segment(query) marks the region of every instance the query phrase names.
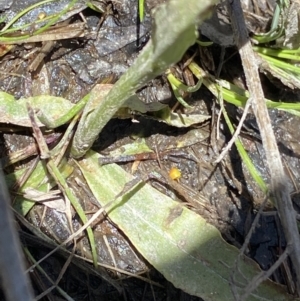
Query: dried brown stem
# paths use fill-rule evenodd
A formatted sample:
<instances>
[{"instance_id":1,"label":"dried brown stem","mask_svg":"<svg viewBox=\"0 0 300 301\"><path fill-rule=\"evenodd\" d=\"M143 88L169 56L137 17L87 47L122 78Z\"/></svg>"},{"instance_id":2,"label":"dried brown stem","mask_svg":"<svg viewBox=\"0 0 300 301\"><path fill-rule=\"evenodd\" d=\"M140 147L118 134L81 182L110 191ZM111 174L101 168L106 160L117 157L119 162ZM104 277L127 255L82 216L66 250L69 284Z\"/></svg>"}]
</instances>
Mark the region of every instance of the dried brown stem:
<instances>
[{"instance_id":1,"label":"dried brown stem","mask_svg":"<svg viewBox=\"0 0 300 301\"><path fill-rule=\"evenodd\" d=\"M295 213L293 209L292 203L288 189L287 177L284 172L283 166L268 112L264 99L264 95L262 89L256 60L248 34L240 2L239 0L227 0L227 4L236 40L236 42L242 62L249 92L251 96L253 112L256 118L260 131L268 165L271 177L270 195L274 198L284 232L288 245L291 245L291 251L288 252L291 258L297 279L296 287L299 295L300 291L300 240L297 226Z\"/></svg>"}]
</instances>

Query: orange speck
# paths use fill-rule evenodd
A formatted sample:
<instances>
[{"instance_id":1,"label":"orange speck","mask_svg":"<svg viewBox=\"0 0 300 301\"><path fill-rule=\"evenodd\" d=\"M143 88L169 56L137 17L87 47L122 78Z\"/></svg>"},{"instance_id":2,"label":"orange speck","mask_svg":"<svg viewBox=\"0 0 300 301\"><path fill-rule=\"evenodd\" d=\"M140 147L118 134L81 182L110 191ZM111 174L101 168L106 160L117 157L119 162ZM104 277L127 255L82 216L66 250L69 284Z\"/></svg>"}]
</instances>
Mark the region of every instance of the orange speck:
<instances>
[{"instance_id":1,"label":"orange speck","mask_svg":"<svg viewBox=\"0 0 300 301\"><path fill-rule=\"evenodd\" d=\"M169 172L169 176L172 180L176 180L180 179L181 175L181 171L177 168L176 167L172 167Z\"/></svg>"}]
</instances>

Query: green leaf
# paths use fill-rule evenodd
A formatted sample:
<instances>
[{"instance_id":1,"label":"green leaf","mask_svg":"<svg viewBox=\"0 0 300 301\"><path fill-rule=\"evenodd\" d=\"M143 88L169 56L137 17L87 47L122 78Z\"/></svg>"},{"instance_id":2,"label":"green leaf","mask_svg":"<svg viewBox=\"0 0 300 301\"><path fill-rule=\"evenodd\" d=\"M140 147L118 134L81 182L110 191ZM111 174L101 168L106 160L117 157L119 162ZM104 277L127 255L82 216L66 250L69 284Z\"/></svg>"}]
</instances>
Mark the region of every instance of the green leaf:
<instances>
[{"instance_id":1,"label":"green leaf","mask_svg":"<svg viewBox=\"0 0 300 301\"><path fill-rule=\"evenodd\" d=\"M169 125L174 126L180 128L190 127L190 126L204 122L211 118L212 117L208 115L196 114L180 114L172 112L172 110L168 107L166 107L161 110L154 112L153 116L147 116L147 118L151 118L161 122L163 122Z\"/></svg>"},{"instance_id":2,"label":"green leaf","mask_svg":"<svg viewBox=\"0 0 300 301\"><path fill-rule=\"evenodd\" d=\"M149 148L149 147L146 143L145 139L143 138L135 140L131 143L127 144L124 145L119 148L115 149L110 152L109 151L109 156L114 157L127 156L134 155L142 153L151 152L153 152L153 150Z\"/></svg>"},{"instance_id":3,"label":"green leaf","mask_svg":"<svg viewBox=\"0 0 300 301\"><path fill-rule=\"evenodd\" d=\"M110 218L127 236L140 253L160 272L177 287L182 289L190 294L198 296L207 301L230 301L234 300L231 289L231 282L232 269L239 254L239 250L225 242L217 229L200 216L161 193L149 185L140 181L139 183L112 204L107 211ZM123 189L125 184L132 180L132 176L115 164L100 166L98 164L99 154L89 151L83 160L79 162L80 167L87 182L93 193L102 206L110 203ZM283 287L270 281L264 281L250 296L248 300L271 300L281 301L292 300L292 296L287 295ZM239 269L235 278L236 291L241 294L243 289L255 275L261 272L256 263L245 257L239 264Z\"/></svg>"},{"instance_id":4,"label":"green leaf","mask_svg":"<svg viewBox=\"0 0 300 301\"><path fill-rule=\"evenodd\" d=\"M4 92L0 92L0 119L2 123L9 123L21 126L31 127L31 123L28 116L28 112L26 106L27 101L34 109L44 113L48 119L54 122L57 119L67 111L69 111L74 105L69 101L63 98L45 95L20 99L21 100L15 100L13 96L9 94ZM44 125L40 122L38 122L39 127Z\"/></svg>"}]
</instances>

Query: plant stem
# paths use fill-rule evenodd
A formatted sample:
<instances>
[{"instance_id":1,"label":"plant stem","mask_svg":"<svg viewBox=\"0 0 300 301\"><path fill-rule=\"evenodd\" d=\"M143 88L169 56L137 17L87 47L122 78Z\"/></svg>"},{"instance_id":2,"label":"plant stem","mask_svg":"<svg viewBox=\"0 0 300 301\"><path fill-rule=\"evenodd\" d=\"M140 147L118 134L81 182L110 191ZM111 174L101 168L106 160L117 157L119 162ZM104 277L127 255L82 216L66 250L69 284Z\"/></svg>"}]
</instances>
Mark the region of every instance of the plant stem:
<instances>
[{"instance_id":1,"label":"plant stem","mask_svg":"<svg viewBox=\"0 0 300 301\"><path fill-rule=\"evenodd\" d=\"M169 2L160 6L155 13L152 37L132 66L128 70L117 82L113 88L95 110L91 109L87 103L73 141L71 152L73 157L82 157L92 145L103 128L125 101L148 82L165 71L171 65L179 61L187 49L195 43L197 37L196 24L202 22L205 18L209 16L210 8L218 1L214 0L191 0L187 2L179 0L170 0Z\"/></svg>"}]
</instances>

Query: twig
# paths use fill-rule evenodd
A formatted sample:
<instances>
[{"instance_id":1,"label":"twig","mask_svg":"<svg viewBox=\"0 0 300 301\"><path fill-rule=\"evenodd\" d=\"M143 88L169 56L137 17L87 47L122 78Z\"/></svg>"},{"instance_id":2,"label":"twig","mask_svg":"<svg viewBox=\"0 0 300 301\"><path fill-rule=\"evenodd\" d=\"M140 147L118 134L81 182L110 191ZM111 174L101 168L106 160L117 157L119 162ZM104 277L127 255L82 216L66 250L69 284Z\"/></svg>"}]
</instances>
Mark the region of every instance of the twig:
<instances>
[{"instance_id":1,"label":"twig","mask_svg":"<svg viewBox=\"0 0 300 301\"><path fill-rule=\"evenodd\" d=\"M110 211L114 206L117 201L120 201L119 197L120 198L122 199L124 195L125 195L133 189L133 186L136 187L139 185L143 184L143 179L135 178L134 179L125 184L125 185L121 192L119 193L110 201L104 206L97 211L88 221L75 232L71 235L63 242L55 248L52 250L46 255L35 263L28 269L25 271L28 272L34 268L47 258L53 254L65 245L72 241L73 240L78 236L85 230L92 225L92 223L96 220L103 214Z\"/></svg>"},{"instance_id":2,"label":"twig","mask_svg":"<svg viewBox=\"0 0 300 301\"><path fill-rule=\"evenodd\" d=\"M291 245L291 249L287 251L291 258L297 279L296 287L299 295L300 291L300 240L297 226L295 213L293 209L292 203L288 189L288 182L283 167L267 108L265 103L259 75L258 68L249 38L240 2L239 0L227 0L227 5L236 39L236 43L238 47L243 66L248 88L252 99L252 108L259 127L262 140L271 177L271 184L270 195L274 198L288 246Z\"/></svg>"},{"instance_id":3,"label":"twig","mask_svg":"<svg viewBox=\"0 0 300 301\"><path fill-rule=\"evenodd\" d=\"M40 150L40 157L44 159L48 159L46 166L48 171L53 178L56 182L64 196L66 200L70 200L76 212L79 216L83 223L87 223L88 219L78 199L69 187L65 179L61 174L58 168L55 163L54 159L51 158L51 154L45 141L42 133L37 123L33 108L27 103L28 115L30 119L33 131L33 134L36 140ZM92 229L89 226L86 231L90 244L93 259L95 268L97 266L97 254L96 245ZM65 138L67 142L70 133L68 128L67 132L68 132ZM72 128L72 122L71 125Z\"/></svg>"},{"instance_id":4,"label":"twig","mask_svg":"<svg viewBox=\"0 0 300 301\"><path fill-rule=\"evenodd\" d=\"M232 280L230 284L231 285L231 289L235 299L241 301L241 296L238 294L235 283L236 276L239 266L239 262L244 259L243 258L245 251L248 246L253 233L258 225L259 219L268 200L269 195L267 195L264 200L252 223L251 227L247 234L244 242L241 248L238 256L233 267L233 271L231 277ZM250 283L253 284L253 283L257 278L257 276L252 279ZM245 294L242 296L246 296L244 295L249 291L249 295L252 291L249 290L247 291L245 288ZM249 288L249 283L246 288Z\"/></svg>"},{"instance_id":5,"label":"twig","mask_svg":"<svg viewBox=\"0 0 300 301\"><path fill-rule=\"evenodd\" d=\"M234 134L231 139L227 145L222 151L214 163L218 163L222 161L226 154L231 148L232 146L235 142L238 137L244 122L248 113L249 109L251 105L251 99L248 99L246 105L239 123Z\"/></svg>"},{"instance_id":6,"label":"twig","mask_svg":"<svg viewBox=\"0 0 300 301\"><path fill-rule=\"evenodd\" d=\"M241 296L239 300L241 301L245 301L251 293L252 292L264 281L268 279L274 272L286 259L291 250L291 245L287 245L286 249L285 250L278 259L270 268L270 269L266 271L262 271L252 279L250 283L246 286L245 291L245 293Z\"/></svg>"}]
</instances>

